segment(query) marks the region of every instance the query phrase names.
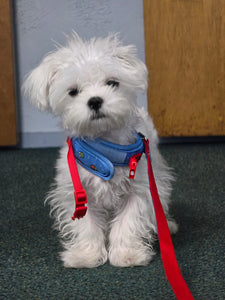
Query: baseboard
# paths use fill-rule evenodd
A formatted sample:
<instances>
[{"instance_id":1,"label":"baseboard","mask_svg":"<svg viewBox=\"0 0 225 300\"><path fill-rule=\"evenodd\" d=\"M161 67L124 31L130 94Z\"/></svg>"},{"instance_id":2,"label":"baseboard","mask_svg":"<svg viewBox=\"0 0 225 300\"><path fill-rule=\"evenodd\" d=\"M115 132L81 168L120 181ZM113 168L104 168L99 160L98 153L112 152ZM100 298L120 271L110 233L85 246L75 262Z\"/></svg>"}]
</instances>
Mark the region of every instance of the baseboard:
<instances>
[{"instance_id":1,"label":"baseboard","mask_svg":"<svg viewBox=\"0 0 225 300\"><path fill-rule=\"evenodd\" d=\"M199 136L195 137L160 137L159 139L159 143L162 144L174 144L193 143L212 143L225 142L225 136Z\"/></svg>"},{"instance_id":2,"label":"baseboard","mask_svg":"<svg viewBox=\"0 0 225 300\"><path fill-rule=\"evenodd\" d=\"M31 133L22 133L20 139L19 147L22 148L35 148L56 147L61 147L66 140L66 136L64 132L33 132ZM216 136L212 137L213 136L209 137L160 137L159 142L161 143L159 144L174 143L200 143L225 142L225 137L223 136Z\"/></svg>"},{"instance_id":3,"label":"baseboard","mask_svg":"<svg viewBox=\"0 0 225 300\"><path fill-rule=\"evenodd\" d=\"M30 133L22 133L20 137L20 141L19 146L21 148L38 148L57 147L61 147L66 140L66 136L64 132L34 132Z\"/></svg>"}]
</instances>

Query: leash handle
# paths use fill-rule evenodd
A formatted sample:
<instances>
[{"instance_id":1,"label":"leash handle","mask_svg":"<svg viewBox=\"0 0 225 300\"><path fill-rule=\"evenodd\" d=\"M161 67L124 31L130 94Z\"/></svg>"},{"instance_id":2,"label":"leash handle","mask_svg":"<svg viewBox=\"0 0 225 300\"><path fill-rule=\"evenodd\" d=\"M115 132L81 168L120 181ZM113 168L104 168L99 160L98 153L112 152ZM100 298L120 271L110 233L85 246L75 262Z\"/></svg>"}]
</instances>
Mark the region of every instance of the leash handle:
<instances>
[{"instance_id":1,"label":"leash handle","mask_svg":"<svg viewBox=\"0 0 225 300\"><path fill-rule=\"evenodd\" d=\"M71 220L75 220L75 217L79 219L85 216L87 209L88 208L84 205L87 203L87 199L86 192L83 188L82 184L81 183L77 167L73 152L73 148L71 139L69 137L67 140L68 148L69 146L67 157L70 172L74 188L75 206L75 210Z\"/></svg>"},{"instance_id":2,"label":"leash handle","mask_svg":"<svg viewBox=\"0 0 225 300\"><path fill-rule=\"evenodd\" d=\"M148 175L151 195L154 206L155 214L157 223L159 242L161 252L161 256L166 276L173 290L175 295L178 300L189 300L194 299L186 283L183 278L177 262L173 245L168 226L167 222L160 200L158 193L157 187L155 181L152 167L151 163L149 145L149 141L146 137L142 137L145 148L145 152L147 160L148 168Z\"/></svg>"}]
</instances>

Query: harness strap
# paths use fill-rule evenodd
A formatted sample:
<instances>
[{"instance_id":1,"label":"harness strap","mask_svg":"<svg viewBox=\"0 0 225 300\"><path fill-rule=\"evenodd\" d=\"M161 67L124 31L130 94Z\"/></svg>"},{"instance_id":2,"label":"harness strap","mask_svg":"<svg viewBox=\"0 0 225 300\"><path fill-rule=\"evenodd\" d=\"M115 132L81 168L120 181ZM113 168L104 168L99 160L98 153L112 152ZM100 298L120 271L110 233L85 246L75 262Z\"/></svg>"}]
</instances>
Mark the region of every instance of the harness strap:
<instances>
[{"instance_id":1,"label":"harness strap","mask_svg":"<svg viewBox=\"0 0 225 300\"><path fill-rule=\"evenodd\" d=\"M84 205L87 203L87 199L86 192L83 188L82 184L81 183L77 167L75 158L74 157L73 148L71 139L67 138L67 143L69 148L67 158L70 172L74 188L74 192L75 202L76 204L74 214L72 217L73 221L76 218L80 219L81 218L85 216L87 209L88 208Z\"/></svg>"},{"instance_id":2,"label":"harness strap","mask_svg":"<svg viewBox=\"0 0 225 300\"><path fill-rule=\"evenodd\" d=\"M71 138L74 154L76 161L86 169L90 172L107 181L111 179L114 175L115 170L113 166L130 166L133 170L133 165L130 161L139 160L144 150L144 146L140 135L136 133L136 142L132 144L128 145L121 145L109 142L105 140L99 138L95 139L91 139L86 137L82 138ZM130 177L134 176L135 170L131 172Z\"/></svg>"},{"instance_id":3,"label":"harness strap","mask_svg":"<svg viewBox=\"0 0 225 300\"><path fill-rule=\"evenodd\" d=\"M161 256L167 278L178 300L187 300L194 299L191 294L190 290L189 290L187 285L183 278L177 262L174 249L167 222L161 203L159 197L157 188L154 177L153 171L149 154L150 154L149 145L149 140L143 137L143 141L145 146L145 152L147 160L148 166L148 174L151 194L155 212L158 230L159 243L161 252Z\"/></svg>"}]
</instances>

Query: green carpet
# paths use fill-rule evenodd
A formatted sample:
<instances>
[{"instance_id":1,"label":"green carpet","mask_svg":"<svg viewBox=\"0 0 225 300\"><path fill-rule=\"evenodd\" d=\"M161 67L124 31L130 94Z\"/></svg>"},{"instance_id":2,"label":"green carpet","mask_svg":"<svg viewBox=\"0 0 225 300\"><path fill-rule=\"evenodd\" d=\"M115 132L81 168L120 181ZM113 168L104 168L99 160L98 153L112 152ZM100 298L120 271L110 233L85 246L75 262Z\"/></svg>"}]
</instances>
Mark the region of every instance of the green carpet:
<instances>
[{"instance_id":1,"label":"green carpet","mask_svg":"<svg viewBox=\"0 0 225 300\"><path fill-rule=\"evenodd\" d=\"M48 217L49 207L44 207L43 200L53 179L54 173L54 164L57 157L58 149L39 149L17 150L1 149L0 154L0 190L1 250L0 299L164 299L176 299L165 277L157 242L155 246L157 254L148 267L120 268L113 267L108 264L95 269L65 269L57 257L60 246L57 233L52 230L52 220ZM174 184L172 212L180 227L178 233L173 238L177 258L184 277L195 299L225 299L225 245L224 241L225 227L224 217L225 209L225 143L215 144L185 144L161 145L160 150L170 165L174 168L177 180Z\"/></svg>"}]
</instances>

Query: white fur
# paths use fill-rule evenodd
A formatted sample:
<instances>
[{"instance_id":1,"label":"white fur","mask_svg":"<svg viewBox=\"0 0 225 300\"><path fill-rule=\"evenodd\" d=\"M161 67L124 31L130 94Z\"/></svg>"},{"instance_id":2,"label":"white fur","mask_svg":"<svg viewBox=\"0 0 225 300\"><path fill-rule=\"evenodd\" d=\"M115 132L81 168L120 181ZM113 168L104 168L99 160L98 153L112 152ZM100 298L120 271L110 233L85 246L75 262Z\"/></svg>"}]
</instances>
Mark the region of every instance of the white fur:
<instances>
[{"instance_id":1,"label":"white fur","mask_svg":"<svg viewBox=\"0 0 225 300\"><path fill-rule=\"evenodd\" d=\"M123 46L116 35L112 35L104 39L99 38L84 42L75 32L65 47L61 47L46 56L38 67L32 71L26 80L24 86L25 93L29 96L31 102L41 110L48 110L61 117L62 125L69 136L87 136L92 138L99 137L121 145L129 144L135 141L135 131L141 132L149 138L153 168L160 197L172 233L177 232L177 225L169 216L168 208L171 189L171 182L173 178L170 171L157 148L158 138L151 119L143 108L138 107L136 101L136 94L138 90L145 91L147 87L147 70L144 64L135 56L135 46ZM151 260L154 253L152 247L157 231L155 216L148 183L146 159L143 155L138 165L134 181L128 178L129 171L128 167L116 167L114 177L109 181L105 181L94 175L78 165L81 181L87 193L88 201L88 210L86 216L79 220L72 221L71 217L74 210L74 191L67 163L67 145L61 149L56 165L57 172L54 186L46 199L51 207L51 214L55 219L55 226L60 232L64 248L61 257L66 267L94 267L104 264L108 259L113 266L124 266L146 265ZM95 113L88 105L88 100L93 97L101 97L104 101L100 111L104 118L94 118ZM119 82L118 88L107 84L107 80L115 80ZM75 87L79 92L76 96L72 97L67 93Z\"/></svg>"}]
</instances>

